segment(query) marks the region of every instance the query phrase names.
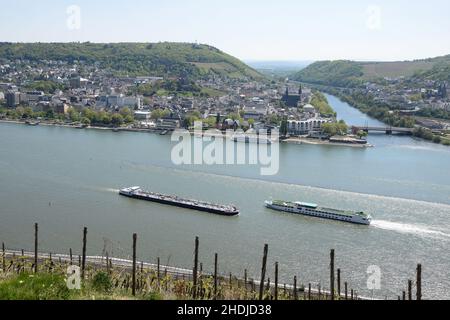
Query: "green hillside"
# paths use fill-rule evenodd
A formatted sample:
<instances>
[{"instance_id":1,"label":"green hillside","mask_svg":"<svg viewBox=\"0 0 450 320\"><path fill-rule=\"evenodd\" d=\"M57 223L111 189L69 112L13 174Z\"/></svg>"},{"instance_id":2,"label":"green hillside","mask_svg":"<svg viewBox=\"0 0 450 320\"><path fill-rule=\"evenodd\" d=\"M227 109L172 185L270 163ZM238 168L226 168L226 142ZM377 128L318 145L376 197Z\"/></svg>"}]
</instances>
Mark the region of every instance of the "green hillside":
<instances>
[{"instance_id":1,"label":"green hillside","mask_svg":"<svg viewBox=\"0 0 450 320\"><path fill-rule=\"evenodd\" d=\"M329 85L346 87L358 82L364 74L362 66L355 62L342 60L336 61L323 61L314 63L297 73L293 75L292 79L299 81L323 85Z\"/></svg>"},{"instance_id":2,"label":"green hillside","mask_svg":"<svg viewBox=\"0 0 450 320\"><path fill-rule=\"evenodd\" d=\"M293 80L317 84L344 87L350 87L359 85L367 81L380 81L385 78L397 78L401 77L410 78L418 78L434 80L445 80L450 81L450 55L446 56L422 60L395 62L360 62L339 60L337 61L327 61L317 62L300 71L292 76Z\"/></svg>"},{"instance_id":3,"label":"green hillside","mask_svg":"<svg viewBox=\"0 0 450 320\"><path fill-rule=\"evenodd\" d=\"M0 43L0 59L25 59L33 61L52 60L60 60L70 62L83 61L89 64L97 63L102 67L118 75L126 75L191 77L196 78L210 74L215 74L231 78L246 78L255 79L262 78L262 75L239 60L211 46L185 43L120 43L110 44L88 43Z\"/></svg>"}]
</instances>

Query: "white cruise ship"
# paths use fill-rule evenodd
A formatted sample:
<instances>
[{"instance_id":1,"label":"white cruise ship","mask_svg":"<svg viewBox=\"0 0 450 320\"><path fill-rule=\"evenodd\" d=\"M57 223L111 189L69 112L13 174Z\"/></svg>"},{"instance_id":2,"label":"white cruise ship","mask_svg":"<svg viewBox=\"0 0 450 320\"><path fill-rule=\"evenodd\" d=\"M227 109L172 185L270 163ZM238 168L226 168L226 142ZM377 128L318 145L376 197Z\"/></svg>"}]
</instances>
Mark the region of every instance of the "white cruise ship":
<instances>
[{"instance_id":1,"label":"white cruise ship","mask_svg":"<svg viewBox=\"0 0 450 320\"><path fill-rule=\"evenodd\" d=\"M326 208L322 208L315 204L300 202L288 202L277 200L275 201L265 201L266 207L274 210L296 214L320 218L345 222L363 225L370 225L372 220L372 216L363 212L356 212L332 209Z\"/></svg>"}]
</instances>

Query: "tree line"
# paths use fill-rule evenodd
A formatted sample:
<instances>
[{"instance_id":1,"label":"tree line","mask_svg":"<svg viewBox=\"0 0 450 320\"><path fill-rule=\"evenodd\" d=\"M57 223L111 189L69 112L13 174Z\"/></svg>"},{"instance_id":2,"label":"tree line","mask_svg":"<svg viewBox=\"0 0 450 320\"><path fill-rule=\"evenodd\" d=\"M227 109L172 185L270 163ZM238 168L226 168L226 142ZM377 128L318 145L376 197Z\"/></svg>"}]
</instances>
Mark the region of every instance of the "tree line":
<instances>
[{"instance_id":1,"label":"tree line","mask_svg":"<svg viewBox=\"0 0 450 320\"><path fill-rule=\"evenodd\" d=\"M19 107L12 109L1 108L0 113L9 119L16 120L39 119L67 121L74 123L81 123L85 125L116 126L117 127L126 124L134 123L134 119L132 111L126 107L117 112L113 111L97 111L90 108L85 108L78 110L72 107L69 108L66 113L56 113L53 109L49 109L46 111L35 111L30 107L17 106Z\"/></svg>"}]
</instances>

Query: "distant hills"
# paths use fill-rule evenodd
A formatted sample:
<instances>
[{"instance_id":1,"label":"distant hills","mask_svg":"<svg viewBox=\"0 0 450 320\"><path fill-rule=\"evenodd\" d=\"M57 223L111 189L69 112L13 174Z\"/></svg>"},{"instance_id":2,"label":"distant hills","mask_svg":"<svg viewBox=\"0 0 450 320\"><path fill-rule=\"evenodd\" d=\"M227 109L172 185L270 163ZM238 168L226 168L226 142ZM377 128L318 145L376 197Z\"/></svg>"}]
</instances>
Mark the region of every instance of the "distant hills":
<instances>
[{"instance_id":1,"label":"distant hills","mask_svg":"<svg viewBox=\"0 0 450 320\"><path fill-rule=\"evenodd\" d=\"M390 62L360 62L343 60L331 61L323 61L314 63L291 76L293 80L316 84L343 87L348 87L357 86L369 81L381 81L385 78L397 78L401 77L413 79L416 78L424 80L427 79L441 81L450 81L450 55L441 57L412 61Z\"/></svg>"},{"instance_id":2,"label":"distant hills","mask_svg":"<svg viewBox=\"0 0 450 320\"><path fill-rule=\"evenodd\" d=\"M270 77L287 77L294 73L299 71L311 64L314 61L246 61L247 64L258 71L263 74Z\"/></svg>"},{"instance_id":3,"label":"distant hills","mask_svg":"<svg viewBox=\"0 0 450 320\"><path fill-rule=\"evenodd\" d=\"M69 62L82 61L91 64L97 63L101 67L118 75L143 76L165 76L198 78L204 76L213 74L234 79L259 79L264 77L258 72L239 60L211 46L187 43L115 43L111 44L89 43L0 43L0 59L25 59L33 61L56 60Z\"/></svg>"}]
</instances>

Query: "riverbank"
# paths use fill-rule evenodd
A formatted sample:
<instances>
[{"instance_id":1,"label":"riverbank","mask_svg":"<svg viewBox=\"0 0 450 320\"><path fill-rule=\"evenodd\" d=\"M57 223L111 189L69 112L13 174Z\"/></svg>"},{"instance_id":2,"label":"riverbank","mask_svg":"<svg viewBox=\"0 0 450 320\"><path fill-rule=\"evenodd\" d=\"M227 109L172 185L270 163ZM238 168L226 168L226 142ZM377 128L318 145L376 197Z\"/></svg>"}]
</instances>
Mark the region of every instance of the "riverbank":
<instances>
[{"instance_id":1,"label":"riverbank","mask_svg":"<svg viewBox=\"0 0 450 320\"><path fill-rule=\"evenodd\" d=\"M48 121L44 121L40 120L42 121L36 122L38 125L45 126L62 127L66 128L79 129L102 130L106 131L121 132L119 131L130 132L141 132L154 133L158 133L159 131L155 129L145 129L125 127L110 127L90 126L82 127L78 124L61 123L57 123ZM0 119L0 123L8 123L15 124L28 125L24 119L24 121L4 119Z\"/></svg>"},{"instance_id":2,"label":"riverbank","mask_svg":"<svg viewBox=\"0 0 450 320\"><path fill-rule=\"evenodd\" d=\"M370 144L369 143L365 144L350 143L337 142L333 142L329 140L324 140L316 139L305 137L292 137L281 141L284 143L301 145L302 144L316 145L337 146L343 147L362 148L370 148L375 146Z\"/></svg>"},{"instance_id":3,"label":"riverbank","mask_svg":"<svg viewBox=\"0 0 450 320\"><path fill-rule=\"evenodd\" d=\"M193 130L189 130L190 134L196 137L221 138L226 138L238 142L271 144L276 142L269 136L264 138L260 138L254 134L246 135L239 134L230 136L225 133L217 132L218 133L208 132L204 132L200 135ZM76 129L99 130L117 132L140 132L147 133L162 134L163 131L155 129L124 128L100 127L96 126L80 127L79 125L58 123L42 121L38 125L45 126L59 127ZM373 145L368 144L364 145L352 143L341 143L315 139L300 137L285 139L280 141L284 143L297 144L326 145L329 145L345 147L354 147L358 148L373 147ZM24 119L24 121L1 119L0 123L7 123L24 125L28 125Z\"/></svg>"}]
</instances>

